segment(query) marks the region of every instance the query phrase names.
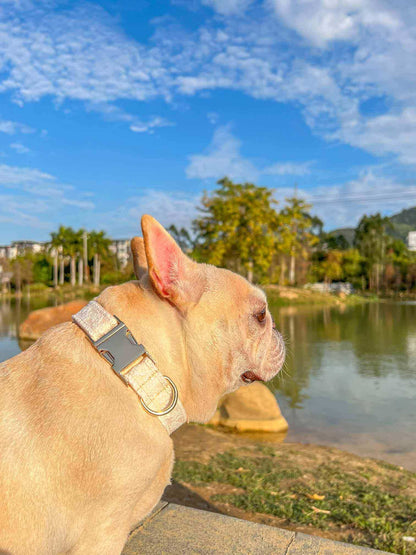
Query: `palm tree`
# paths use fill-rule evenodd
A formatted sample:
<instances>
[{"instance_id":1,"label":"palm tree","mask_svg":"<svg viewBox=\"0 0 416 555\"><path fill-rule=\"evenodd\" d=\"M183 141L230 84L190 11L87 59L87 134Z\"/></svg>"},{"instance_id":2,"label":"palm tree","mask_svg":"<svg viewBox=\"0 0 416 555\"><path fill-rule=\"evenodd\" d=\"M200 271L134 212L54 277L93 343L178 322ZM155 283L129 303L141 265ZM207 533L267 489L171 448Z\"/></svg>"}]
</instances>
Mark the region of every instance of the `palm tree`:
<instances>
[{"instance_id":1,"label":"palm tree","mask_svg":"<svg viewBox=\"0 0 416 555\"><path fill-rule=\"evenodd\" d=\"M82 230L76 231L69 227L65 231L65 239L64 246L65 254L70 257L70 282L73 288L76 284L76 259L80 254L82 247Z\"/></svg>"},{"instance_id":2,"label":"palm tree","mask_svg":"<svg viewBox=\"0 0 416 555\"><path fill-rule=\"evenodd\" d=\"M76 285L76 257L80 254L82 247L82 230L76 231L70 227L66 227L61 225L57 232L51 233L51 252L54 257L54 285L57 286L58 280L57 270L59 257L59 267L60 265L59 276L59 282L62 286L64 282L64 274L65 262L69 257L70 261L70 282L73 287Z\"/></svg>"},{"instance_id":3,"label":"palm tree","mask_svg":"<svg viewBox=\"0 0 416 555\"><path fill-rule=\"evenodd\" d=\"M59 284L63 285L64 281L64 246L66 242L66 227L61 225L57 232L52 232L51 235L50 249L51 253L54 258L54 274L53 278L54 282L54 286L57 287L58 283L58 259L59 261Z\"/></svg>"},{"instance_id":4,"label":"palm tree","mask_svg":"<svg viewBox=\"0 0 416 555\"><path fill-rule=\"evenodd\" d=\"M100 277L101 261L103 257L107 257L109 254L109 249L111 241L106 235L104 231L91 231L89 234L89 250L93 257L93 280L94 286L100 286Z\"/></svg>"}]
</instances>

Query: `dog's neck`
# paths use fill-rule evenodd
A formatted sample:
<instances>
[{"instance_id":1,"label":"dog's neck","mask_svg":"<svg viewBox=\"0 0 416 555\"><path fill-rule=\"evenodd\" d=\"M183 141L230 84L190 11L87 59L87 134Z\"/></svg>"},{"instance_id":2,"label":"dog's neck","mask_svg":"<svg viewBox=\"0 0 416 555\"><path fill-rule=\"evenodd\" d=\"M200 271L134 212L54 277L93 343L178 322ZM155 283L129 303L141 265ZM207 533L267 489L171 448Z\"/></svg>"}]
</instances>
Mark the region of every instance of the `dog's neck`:
<instances>
[{"instance_id":1,"label":"dog's neck","mask_svg":"<svg viewBox=\"0 0 416 555\"><path fill-rule=\"evenodd\" d=\"M201 352L201 356L193 357L192 366L198 363L198 372L192 367L188 356L184 326L184 319L177 309L166 301L161 300L153 290L146 275L140 282L135 281L107 288L97 299L102 306L110 313L114 314L126 324L138 342L144 345L149 354L154 358L161 373L170 377L177 386L181 400L189 420L195 422L206 422L216 409L219 399L223 393L212 382L210 387L197 378L202 374L207 376L215 370L209 367L211 363L209 353Z\"/></svg>"}]
</instances>

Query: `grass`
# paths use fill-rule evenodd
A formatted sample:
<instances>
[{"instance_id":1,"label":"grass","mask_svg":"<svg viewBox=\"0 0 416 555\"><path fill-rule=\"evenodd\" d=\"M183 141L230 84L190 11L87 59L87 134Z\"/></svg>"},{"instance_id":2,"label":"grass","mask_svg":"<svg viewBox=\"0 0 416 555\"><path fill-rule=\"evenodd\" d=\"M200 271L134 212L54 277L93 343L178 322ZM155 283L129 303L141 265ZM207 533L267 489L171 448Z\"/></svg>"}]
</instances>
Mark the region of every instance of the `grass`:
<instances>
[{"instance_id":1,"label":"grass","mask_svg":"<svg viewBox=\"0 0 416 555\"><path fill-rule=\"evenodd\" d=\"M213 494L210 501L227 504L249 512L261 513L281 518L288 524L311 526L318 529L336 532L336 539L405 555L416 555L416 544L404 541L403 537L416 535L416 475L393 466L380 462L357 462L346 468L346 464L330 457L326 463L311 453L307 464L298 465L296 458L267 446L256 446L256 449L231 450L213 455L208 463L191 460L177 460L174 471L174 480L196 485L227 484L229 492Z\"/></svg>"}]
</instances>

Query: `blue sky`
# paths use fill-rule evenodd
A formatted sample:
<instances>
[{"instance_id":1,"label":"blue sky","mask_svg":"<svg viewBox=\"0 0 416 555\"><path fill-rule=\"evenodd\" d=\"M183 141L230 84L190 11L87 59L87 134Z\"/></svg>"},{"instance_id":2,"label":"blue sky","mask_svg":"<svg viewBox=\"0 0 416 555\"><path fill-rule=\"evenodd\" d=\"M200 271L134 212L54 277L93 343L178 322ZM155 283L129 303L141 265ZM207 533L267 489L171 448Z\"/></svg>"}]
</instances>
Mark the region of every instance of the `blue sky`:
<instances>
[{"instance_id":1,"label":"blue sky","mask_svg":"<svg viewBox=\"0 0 416 555\"><path fill-rule=\"evenodd\" d=\"M277 200L282 201L295 190L310 201L328 228L355 225L363 213L381 212L388 215L416 204L416 4L407 0L228 0L114 1L88 2L49 0L0 0L0 244L19 239L45 240L59 224L104 229L113 237L127 237L137 234L142 213L151 213L164 224L190 225L203 190L212 190L217 180L225 175L239 181L250 181L274 188Z\"/></svg>"}]
</instances>

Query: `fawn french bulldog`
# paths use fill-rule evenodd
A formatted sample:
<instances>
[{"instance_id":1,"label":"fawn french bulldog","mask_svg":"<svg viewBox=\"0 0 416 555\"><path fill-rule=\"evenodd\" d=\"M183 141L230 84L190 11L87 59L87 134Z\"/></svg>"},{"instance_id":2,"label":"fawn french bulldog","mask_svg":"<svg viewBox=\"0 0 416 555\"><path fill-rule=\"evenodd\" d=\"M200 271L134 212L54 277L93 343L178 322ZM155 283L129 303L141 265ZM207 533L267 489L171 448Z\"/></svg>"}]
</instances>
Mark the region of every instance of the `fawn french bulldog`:
<instances>
[{"instance_id":1,"label":"fawn french bulldog","mask_svg":"<svg viewBox=\"0 0 416 555\"><path fill-rule=\"evenodd\" d=\"M0 365L0 553L14 555L47 555L67 553L73 555L116 555L123 550L129 531L157 505L170 478L174 455L170 432L184 421L206 422L214 412L221 396L255 380L270 380L282 367L285 351L283 341L268 310L264 293L241 277L227 270L194 262L186 256L160 224L149 215L142 218L143 239L132 239L132 253L137 281L107 288L71 322L52 328L27 350ZM167 385L162 392L163 405L154 405L160 383ZM117 350L120 333L126 350ZM135 355L146 358L143 365ZM146 389L154 380L154 390Z\"/></svg>"}]
</instances>

